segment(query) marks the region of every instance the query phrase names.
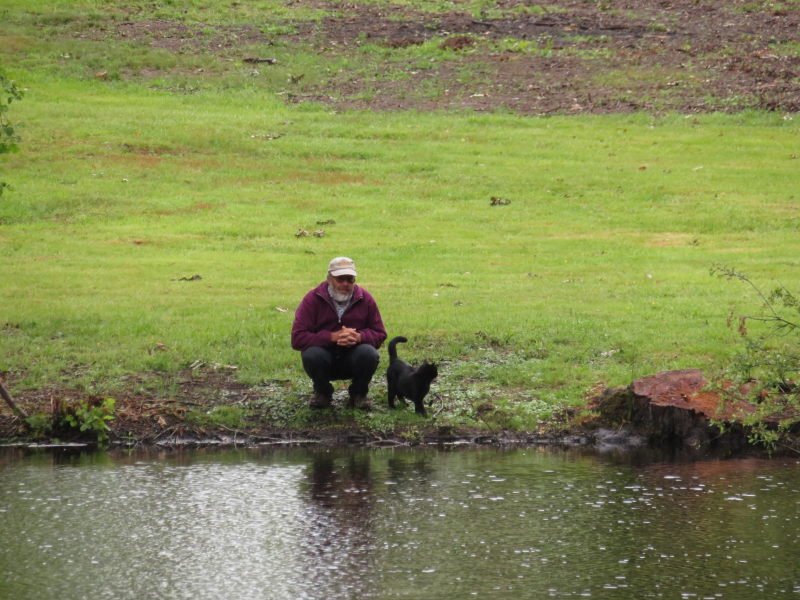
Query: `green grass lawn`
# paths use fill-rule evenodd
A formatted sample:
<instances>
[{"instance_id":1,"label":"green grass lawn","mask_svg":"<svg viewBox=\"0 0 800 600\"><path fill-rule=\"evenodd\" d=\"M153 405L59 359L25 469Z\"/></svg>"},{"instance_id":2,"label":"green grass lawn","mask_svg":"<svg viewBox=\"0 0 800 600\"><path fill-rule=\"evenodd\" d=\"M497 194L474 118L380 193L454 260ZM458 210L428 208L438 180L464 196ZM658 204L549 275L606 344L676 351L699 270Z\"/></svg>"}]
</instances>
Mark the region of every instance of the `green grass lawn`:
<instances>
[{"instance_id":1,"label":"green grass lawn","mask_svg":"<svg viewBox=\"0 0 800 600\"><path fill-rule=\"evenodd\" d=\"M175 373L195 362L237 366L237 377L248 385L277 380L286 397L298 397L311 389L288 342L293 311L303 294L323 279L330 257L349 254L359 266L359 281L377 297L390 335L406 335L403 358L441 361L440 393L455 398L527 401L543 414L552 406L579 403L592 387L621 385L661 370L694 367L715 370L726 364L738 346L737 334L725 325L730 313L758 312L761 300L745 285L709 275L715 264L737 268L766 289L779 284L800 291L800 118L764 113L652 116L521 117L508 114L334 112L316 105L287 106L280 95L243 87L227 91L219 82L191 95L117 80L91 80L34 64L5 68L28 92L8 113L22 136L19 153L0 157L0 178L14 186L0 198L0 371L16 390L55 386L108 394L126 394L133 376Z\"/></svg>"},{"instance_id":2,"label":"green grass lawn","mask_svg":"<svg viewBox=\"0 0 800 600\"><path fill-rule=\"evenodd\" d=\"M390 334L407 335L407 357L451 361L464 384L528 392L540 398L576 401L593 384L617 385L662 369L717 366L731 354L736 338L725 326L729 312L757 310L760 300L745 287L709 275L716 263L736 267L767 287L779 282L794 290L799 287L798 122L767 114L654 118L646 116L527 118L504 115L330 113L315 107L286 108L276 100L243 93L178 97L122 84L66 82L40 77L28 82L28 94L12 108L23 133L22 151L4 158L4 176L15 186L0 203L2 369L24 387L76 381L90 389L113 390L126 373L179 370L196 360L236 365L243 382L300 379L298 356L287 345L292 312L303 293L321 280L329 257L344 254L357 258L361 283L377 296Z\"/></svg>"}]
</instances>

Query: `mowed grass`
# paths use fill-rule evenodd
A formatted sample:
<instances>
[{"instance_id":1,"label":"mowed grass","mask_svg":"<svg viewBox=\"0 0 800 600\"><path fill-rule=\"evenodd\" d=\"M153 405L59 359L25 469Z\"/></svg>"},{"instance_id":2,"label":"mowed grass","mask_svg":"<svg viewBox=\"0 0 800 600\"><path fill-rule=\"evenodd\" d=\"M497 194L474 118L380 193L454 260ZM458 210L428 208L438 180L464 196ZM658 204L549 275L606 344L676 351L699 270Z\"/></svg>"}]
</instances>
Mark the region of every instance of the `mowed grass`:
<instances>
[{"instance_id":1,"label":"mowed grass","mask_svg":"<svg viewBox=\"0 0 800 600\"><path fill-rule=\"evenodd\" d=\"M309 391L296 353L288 347L292 313L303 294L322 279L330 257L349 254L359 265L359 281L377 297L390 335L405 335L404 358L441 360L448 389L491 399L525 397L549 404L575 404L596 385L620 385L667 368L719 368L736 348L736 335L725 326L729 312L756 312L760 300L744 287L709 275L716 263L735 267L766 287L779 283L800 290L799 122L770 114L521 118L511 115L334 113L316 106L286 107L276 98L246 91L178 96L117 82L78 82L20 73L29 92L10 112L23 136L20 153L3 157L3 178L15 186L0 201L0 368L16 389L59 386L113 394L125 394L140 376L175 373L195 362L237 366L237 377L249 384L278 380L288 397Z\"/></svg>"}]
</instances>

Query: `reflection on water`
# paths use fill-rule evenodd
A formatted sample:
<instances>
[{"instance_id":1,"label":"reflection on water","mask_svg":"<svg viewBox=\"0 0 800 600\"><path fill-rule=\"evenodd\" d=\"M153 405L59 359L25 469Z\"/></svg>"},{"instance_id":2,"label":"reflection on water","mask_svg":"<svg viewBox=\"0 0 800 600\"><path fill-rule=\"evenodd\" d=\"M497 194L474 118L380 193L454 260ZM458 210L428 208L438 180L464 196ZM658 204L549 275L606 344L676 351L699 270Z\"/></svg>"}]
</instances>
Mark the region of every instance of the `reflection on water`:
<instances>
[{"instance_id":1,"label":"reflection on water","mask_svg":"<svg viewBox=\"0 0 800 600\"><path fill-rule=\"evenodd\" d=\"M0 456L0 599L33 600L95 598L190 599L530 598L567 597L626 598L800 598L800 462L792 460L741 460L633 465L598 457L533 449L436 451L401 449L324 451L251 449L126 455L4 452Z\"/></svg>"}]
</instances>

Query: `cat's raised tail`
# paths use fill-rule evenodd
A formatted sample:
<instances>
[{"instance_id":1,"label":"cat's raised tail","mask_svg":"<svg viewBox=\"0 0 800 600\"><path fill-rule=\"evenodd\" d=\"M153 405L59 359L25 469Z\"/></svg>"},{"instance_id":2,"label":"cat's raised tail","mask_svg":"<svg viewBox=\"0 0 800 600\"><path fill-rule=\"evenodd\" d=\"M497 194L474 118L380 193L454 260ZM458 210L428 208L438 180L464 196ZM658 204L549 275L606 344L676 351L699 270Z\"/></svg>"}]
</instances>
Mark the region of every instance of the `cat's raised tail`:
<instances>
[{"instance_id":1,"label":"cat's raised tail","mask_svg":"<svg viewBox=\"0 0 800 600\"><path fill-rule=\"evenodd\" d=\"M396 360L398 358L396 348L396 343L404 343L408 341L406 337L400 336L396 336L390 340L388 345L388 349L390 361Z\"/></svg>"}]
</instances>

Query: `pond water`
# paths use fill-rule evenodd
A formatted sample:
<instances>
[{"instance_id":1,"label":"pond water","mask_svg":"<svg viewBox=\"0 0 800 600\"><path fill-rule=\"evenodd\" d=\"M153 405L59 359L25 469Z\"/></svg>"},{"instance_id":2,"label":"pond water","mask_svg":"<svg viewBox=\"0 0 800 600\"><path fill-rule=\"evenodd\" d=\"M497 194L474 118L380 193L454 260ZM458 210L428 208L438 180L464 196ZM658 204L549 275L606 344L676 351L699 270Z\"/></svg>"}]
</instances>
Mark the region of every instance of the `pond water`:
<instances>
[{"instance_id":1,"label":"pond water","mask_svg":"<svg viewBox=\"0 0 800 600\"><path fill-rule=\"evenodd\" d=\"M307 599L624 598L800 598L800 461L793 459L747 459L670 463L529 448L448 450L388 449L352 450L258 449L171 451L126 454L0 451L0 599Z\"/></svg>"}]
</instances>

